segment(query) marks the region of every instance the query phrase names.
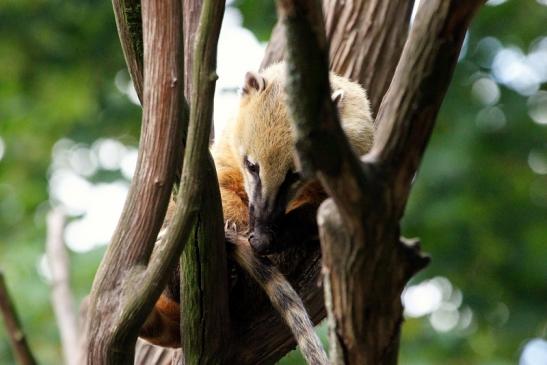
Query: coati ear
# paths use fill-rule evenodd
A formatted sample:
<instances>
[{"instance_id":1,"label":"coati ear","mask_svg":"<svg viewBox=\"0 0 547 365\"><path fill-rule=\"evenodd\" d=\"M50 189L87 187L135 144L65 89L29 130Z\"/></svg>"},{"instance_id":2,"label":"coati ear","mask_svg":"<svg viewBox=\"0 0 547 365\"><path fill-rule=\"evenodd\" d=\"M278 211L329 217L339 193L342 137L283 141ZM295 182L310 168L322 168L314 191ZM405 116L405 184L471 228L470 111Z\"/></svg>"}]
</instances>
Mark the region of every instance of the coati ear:
<instances>
[{"instance_id":1,"label":"coati ear","mask_svg":"<svg viewBox=\"0 0 547 365\"><path fill-rule=\"evenodd\" d=\"M248 94L255 91L260 92L264 90L266 86L266 82L265 78L260 75L253 72L247 72L245 76L244 87L243 85L242 93L243 95Z\"/></svg>"},{"instance_id":2,"label":"coati ear","mask_svg":"<svg viewBox=\"0 0 547 365\"><path fill-rule=\"evenodd\" d=\"M341 89L337 89L339 90L335 90L331 95L332 100L335 105L338 106L340 105L344 95L344 91Z\"/></svg>"}]
</instances>

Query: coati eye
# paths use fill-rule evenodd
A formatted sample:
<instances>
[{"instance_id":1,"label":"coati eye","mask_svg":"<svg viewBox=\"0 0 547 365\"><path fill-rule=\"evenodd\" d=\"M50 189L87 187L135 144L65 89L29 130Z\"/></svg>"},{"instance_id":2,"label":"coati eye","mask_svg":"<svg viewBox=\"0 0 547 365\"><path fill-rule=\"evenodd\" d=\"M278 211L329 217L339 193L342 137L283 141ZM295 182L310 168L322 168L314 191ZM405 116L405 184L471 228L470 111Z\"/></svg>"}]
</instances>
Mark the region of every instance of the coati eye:
<instances>
[{"instance_id":1,"label":"coati eye","mask_svg":"<svg viewBox=\"0 0 547 365\"><path fill-rule=\"evenodd\" d=\"M251 174L256 176L259 172L259 168L258 164L250 162L246 156L244 162L246 168Z\"/></svg>"}]
</instances>

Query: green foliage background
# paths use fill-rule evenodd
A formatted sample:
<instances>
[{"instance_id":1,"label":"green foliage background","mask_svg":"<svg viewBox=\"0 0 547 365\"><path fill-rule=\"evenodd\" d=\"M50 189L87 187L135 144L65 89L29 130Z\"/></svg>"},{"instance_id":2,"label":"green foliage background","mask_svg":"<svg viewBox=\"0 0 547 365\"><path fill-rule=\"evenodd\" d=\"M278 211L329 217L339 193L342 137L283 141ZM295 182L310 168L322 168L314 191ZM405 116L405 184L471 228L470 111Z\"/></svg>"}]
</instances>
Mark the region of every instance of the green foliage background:
<instances>
[{"instance_id":1,"label":"green foliage background","mask_svg":"<svg viewBox=\"0 0 547 365\"><path fill-rule=\"evenodd\" d=\"M532 0L511 0L495 7L484 7L473 23L466 42L466 52L459 64L414 188L404 221L404 235L421 237L424 249L433 256L432 265L415 279L416 283L431 277L444 276L463 293L463 305L473 311L473 325L462 331L436 332L426 317L407 320L404 327L401 355L401 364L511 364L516 362L523 345L528 339L547 336L547 176L534 173L528 165L530 150L539 151L547 163L547 126L534 123L528 115L527 98L500 84L501 96L496 105L505 115L506 123L498 128L487 128L477 121L477 115L486 107L471 94L472 82L479 74L488 77L491 69L477 46L484 37L495 37L505 46L513 44L526 51L539 36L547 37L547 8ZM59 364L61 357L58 335L49 299L49 287L37 271L44 250L45 214L48 209L48 181L52 146L58 139L67 137L79 143L89 144L101 137L114 138L135 146L138 136L140 112L114 85L115 75L125 68L118 41L110 2L94 0L66 1L56 0L3 0L0 4L0 136L6 145L0 163L0 262L34 351L42 364ZM254 32L260 40L267 40L275 15L272 3L238 0L234 4L243 12L243 24ZM85 254L71 253L74 291L79 300L87 293L103 250L99 249ZM4 328L0 325L0 364L12 364L13 360ZM293 353L283 360L284 365L302 363L298 353ZM93 179L112 180L114 176L99 174Z\"/></svg>"}]
</instances>

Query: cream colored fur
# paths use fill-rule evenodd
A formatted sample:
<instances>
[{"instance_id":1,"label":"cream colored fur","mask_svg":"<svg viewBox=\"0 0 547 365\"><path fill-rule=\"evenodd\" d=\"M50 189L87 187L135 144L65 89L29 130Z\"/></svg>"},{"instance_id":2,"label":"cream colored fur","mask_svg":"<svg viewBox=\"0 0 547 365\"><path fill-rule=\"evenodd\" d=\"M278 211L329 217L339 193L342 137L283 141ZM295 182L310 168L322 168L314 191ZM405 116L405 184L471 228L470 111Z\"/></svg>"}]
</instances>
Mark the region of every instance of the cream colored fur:
<instances>
[{"instance_id":1,"label":"cream colored fur","mask_svg":"<svg viewBox=\"0 0 547 365\"><path fill-rule=\"evenodd\" d=\"M229 161L238 165L243 173L247 195L252 195L252 188L243 165L245 155L253 163L259 162L263 196L274 196L288 171L295 170L295 155L292 129L285 101L285 63L278 63L264 70L260 75L265 81L265 89L258 91L249 87L242 97L238 114L228 122L223 134L215 143L213 150L216 162ZM372 146L374 129L369 102L364 89L358 84L331 72L330 77L332 92L342 91L342 97L338 104L342 127L353 149L360 156L369 151Z\"/></svg>"}]
</instances>

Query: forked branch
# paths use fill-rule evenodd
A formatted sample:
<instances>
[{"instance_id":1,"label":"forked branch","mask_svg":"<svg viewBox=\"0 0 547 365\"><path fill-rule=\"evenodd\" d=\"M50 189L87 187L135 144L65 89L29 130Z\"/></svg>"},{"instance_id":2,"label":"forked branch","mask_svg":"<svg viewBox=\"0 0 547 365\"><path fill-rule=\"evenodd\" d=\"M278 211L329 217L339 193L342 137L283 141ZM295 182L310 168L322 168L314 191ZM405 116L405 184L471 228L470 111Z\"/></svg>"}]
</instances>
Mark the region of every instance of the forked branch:
<instances>
[{"instance_id":1,"label":"forked branch","mask_svg":"<svg viewBox=\"0 0 547 365\"><path fill-rule=\"evenodd\" d=\"M379 131L374 150L360 163L350 150L342 134L337 116L329 96L326 42L319 3L312 0L278 0L278 9L286 29L289 77L288 89L290 110L296 127L296 146L302 166L317 176L336 204L329 200L320 209L319 218L327 298L332 339L331 360L337 364L396 364L402 319L401 292L409 278L428 263L428 258L421 255L418 245L399 239L399 223L410 189L411 180L417 169L453 71L466 29L473 15L482 2L478 0L458 1L429 1L423 3L406 44L394 78L378 114Z\"/></svg>"},{"instance_id":2,"label":"forked branch","mask_svg":"<svg viewBox=\"0 0 547 365\"><path fill-rule=\"evenodd\" d=\"M184 123L182 87L182 14L180 0L146 0L142 5L144 43L144 102L143 119L137 166L123 211L109 247L94 280L91 296L88 322L86 334L88 345L88 364L123 364L132 363L134 346L139 329L151 307L165 285L165 277L155 282L151 281L157 273L154 266L146 270L157 234L163 221L174 179L175 173L180 165L181 145Z\"/></svg>"}]
</instances>

